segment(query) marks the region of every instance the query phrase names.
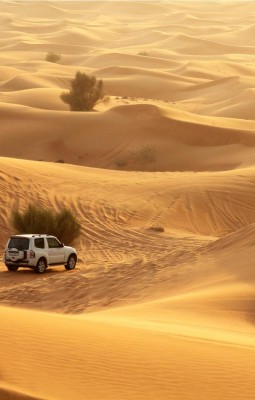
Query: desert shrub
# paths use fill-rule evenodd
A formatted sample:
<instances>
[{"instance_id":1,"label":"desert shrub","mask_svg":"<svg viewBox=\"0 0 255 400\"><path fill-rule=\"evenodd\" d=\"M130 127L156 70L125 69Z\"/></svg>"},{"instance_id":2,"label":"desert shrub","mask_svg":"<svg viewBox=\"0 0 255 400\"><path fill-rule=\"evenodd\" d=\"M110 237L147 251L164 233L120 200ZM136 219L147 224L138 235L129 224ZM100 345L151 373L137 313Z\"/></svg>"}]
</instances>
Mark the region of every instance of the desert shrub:
<instances>
[{"instance_id":1,"label":"desert shrub","mask_svg":"<svg viewBox=\"0 0 255 400\"><path fill-rule=\"evenodd\" d=\"M140 161L145 162L151 162L155 161L155 154L156 152L154 146L150 145L146 145L139 149L138 153L138 157Z\"/></svg>"},{"instance_id":2,"label":"desert shrub","mask_svg":"<svg viewBox=\"0 0 255 400\"><path fill-rule=\"evenodd\" d=\"M146 145L138 149L129 151L130 158L135 161L138 162L142 163L151 162L155 161L155 157L156 153L155 147L152 145Z\"/></svg>"},{"instance_id":3,"label":"desert shrub","mask_svg":"<svg viewBox=\"0 0 255 400\"><path fill-rule=\"evenodd\" d=\"M36 234L43 233L57 236L60 241L66 244L70 244L79 236L81 227L79 222L71 211L65 208L59 212L55 212L50 209L29 204L27 209L22 213L17 210L12 210L12 223L15 230L19 233L29 233Z\"/></svg>"},{"instance_id":4,"label":"desert shrub","mask_svg":"<svg viewBox=\"0 0 255 400\"><path fill-rule=\"evenodd\" d=\"M67 209L62 209L59 213L55 214L56 230L56 231L55 235L60 238L60 240L64 243L71 243L79 236L81 228L80 224L71 210Z\"/></svg>"},{"instance_id":5,"label":"desert shrub","mask_svg":"<svg viewBox=\"0 0 255 400\"><path fill-rule=\"evenodd\" d=\"M106 98L103 92L103 80L97 80L95 76L86 74L79 71L77 71L75 78L71 82L71 90L67 92L62 93L60 97L62 101L70 106L70 111L92 111L95 105Z\"/></svg>"},{"instance_id":6,"label":"desert shrub","mask_svg":"<svg viewBox=\"0 0 255 400\"><path fill-rule=\"evenodd\" d=\"M153 225L149 227L149 229L157 232L162 232L166 231L163 229L165 228L159 225Z\"/></svg>"},{"instance_id":7,"label":"desert shrub","mask_svg":"<svg viewBox=\"0 0 255 400\"><path fill-rule=\"evenodd\" d=\"M115 164L117 168L122 168L126 166L127 164L127 160L123 159L118 159L120 158L114 160L114 164Z\"/></svg>"},{"instance_id":8,"label":"desert shrub","mask_svg":"<svg viewBox=\"0 0 255 400\"><path fill-rule=\"evenodd\" d=\"M148 52L146 51L141 51L137 54L143 56L148 56Z\"/></svg>"},{"instance_id":9,"label":"desert shrub","mask_svg":"<svg viewBox=\"0 0 255 400\"><path fill-rule=\"evenodd\" d=\"M49 62L56 63L59 61L60 61L61 57L61 55L53 52L49 52L49 54L48 52L45 58L45 60Z\"/></svg>"},{"instance_id":10,"label":"desert shrub","mask_svg":"<svg viewBox=\"0 0 255 400\"><path fill-rule=\"evenodd\" d=\"M135 164L139 164L144 166L148 165L148 163L154 162L156 159L156 150L154 146L152 145L145 145L140 148L132 150L127 151L123 156L122 158L116 158L114 161L115 166L118 168L123 168L129 165Z\"/></svg>"}]
</instances>

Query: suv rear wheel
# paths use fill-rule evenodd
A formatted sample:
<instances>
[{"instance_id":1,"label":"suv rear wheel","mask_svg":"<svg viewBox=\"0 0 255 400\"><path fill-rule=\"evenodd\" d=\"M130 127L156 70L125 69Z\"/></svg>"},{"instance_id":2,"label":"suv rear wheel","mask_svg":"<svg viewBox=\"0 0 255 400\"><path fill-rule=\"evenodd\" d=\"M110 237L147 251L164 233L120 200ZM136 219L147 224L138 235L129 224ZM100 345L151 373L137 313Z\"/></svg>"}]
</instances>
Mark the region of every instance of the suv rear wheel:
<instances>
[{"instance_id":1,"label":"suv rear wheel","mask_svg":"<svg viewBox=\"0 0 255 400\"><path fill-rule=\"evenodd\" d=\"M8 266L7 265L7 269L10 271L17 271L19 267L14 265L15 266L10 266L12 265Z\"/></svg>"},{"instance_id":2,"label":"suv rear wheel","mask_svg":"<svg viewBox=\"0 0 255 400\"><path fill-rule=\"evenodd\" d=\"M76 255L72 254L71 254L68 259L67 262L67 264L65 266L66 270L70 270L74 269L76 265L77 259Z\"/></svg>"},{"instance_id":3,"label":"suv rear wheel","mask_svg":"<svg viewBox=\"0 0 255 400\"><path fill-rule=\"evenodd\" d=\"M35 268L35 272L39 274L40 274L44 273L47 267L47 265L45 259L41 258L42 259L39 259Z\"/></svg>"}]
</instances>

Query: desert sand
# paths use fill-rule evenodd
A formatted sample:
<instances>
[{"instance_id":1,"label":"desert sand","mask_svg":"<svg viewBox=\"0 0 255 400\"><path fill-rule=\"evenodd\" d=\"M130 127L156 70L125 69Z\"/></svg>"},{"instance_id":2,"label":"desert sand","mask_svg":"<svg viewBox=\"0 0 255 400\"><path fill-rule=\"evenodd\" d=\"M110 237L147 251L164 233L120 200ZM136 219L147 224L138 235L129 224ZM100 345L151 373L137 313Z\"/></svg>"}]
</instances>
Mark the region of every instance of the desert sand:
<instances>
[{"instance_id":1,"label":"desert sand","mask_svg":"<svg viewBox=\"0 0 255 400\"><path fill-rule=\"evenodd\" d=\"M0 190L0 250L2 254L9 235L14 232L11 223L11 209L25 210L29 202L58 211L64 205L72 210L82 224L82 233L75 243L79 257L75 271L66 271L63 267L49 268L43 276L24 269L10 273L0 261L0 400L102 400L254 400L255 396L255 278L253 261L255 256L255 6L253 2L231 2L159 1L155 2L67 1L1 1L0 6ZM93 112L72 112L60 99L61 93L69 89L71 80L78 70L103 80L108 102L98 104ZM49 51L62 55L57 63L46 62L45 57Z\"/></svg>"}]
</instances>

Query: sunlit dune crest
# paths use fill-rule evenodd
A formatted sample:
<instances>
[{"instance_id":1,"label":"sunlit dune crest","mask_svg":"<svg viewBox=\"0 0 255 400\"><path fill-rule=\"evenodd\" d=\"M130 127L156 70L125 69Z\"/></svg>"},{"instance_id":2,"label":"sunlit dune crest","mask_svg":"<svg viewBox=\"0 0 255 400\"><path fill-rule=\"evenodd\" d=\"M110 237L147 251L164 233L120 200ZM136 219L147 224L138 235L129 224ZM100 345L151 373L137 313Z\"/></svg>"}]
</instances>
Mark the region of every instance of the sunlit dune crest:
<instances>
[{"instance_id":1,"label":"sunlit dune crest","mask_svg":"<svg viewBox=\"0 0 255 400\"><path fill-rule=\"evenodd\" d=\"M74 244L79 256L75 270L66 271L63 266L49 267L43 276L25 268L10 273L0 261L0 400L141 400L254 400L255 340L254 316L255 156L255 67L254 60L255 4L247 1L198 2L188 1L87 1L81 2L59 1L5 1L1 3L0 130L0 249L3 254L8 236L14 233L11 221L13 209L24 211L29 203L57 211L69 207L81 224L81 234ZM61 95L70 89L70 83L78 70L102 80L107 100L98 104L89 112L71 112L68 105L61 100ZM59 56L54 62L46 61L49 53Z\"/></svg>"}]
</instances>

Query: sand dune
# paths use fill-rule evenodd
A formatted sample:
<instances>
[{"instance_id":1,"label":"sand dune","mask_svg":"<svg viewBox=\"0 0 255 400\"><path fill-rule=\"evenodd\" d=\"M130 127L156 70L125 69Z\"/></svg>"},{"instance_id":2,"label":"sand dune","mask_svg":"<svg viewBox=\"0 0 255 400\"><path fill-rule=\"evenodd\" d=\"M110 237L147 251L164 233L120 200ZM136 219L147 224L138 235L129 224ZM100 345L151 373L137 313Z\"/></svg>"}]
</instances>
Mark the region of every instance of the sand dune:
<instances>
[{"instance_id":1,"label":"sand dune","mask_svg":"<svg viewBox=\"0 0 255 400\"><path fill-rule=\"evenodd\" d=\"M14 91L13 90L15 87L17 91L18 90L23 90L35 88L44 88L58 86L60 81L62 86L63 84L63 78L59 77L54 78L54 76L50 75L26 74L25 75L24 73L19 76L17 76L11 79L6 82L2 83L1 88L4 92Z\"/></svg>"},{"instance_id":2,"label":"sand dune","mask_svg":"<svg viewBox=\"0 0 255 400\"><path fill-rule=\"evenodd\" d=\"M247 76L254 77L254 66L251 64L247 64L245 65L229 61L225 62L215 61L200 61L198 62L192 61L182 66L181 66L179 70L175 71L175 73L180 73L181 75L198 77L203 78L209 79L213 81L225 77L229 77L238 76L243 77Z\"/></svg>"},{"instance_id":3,"label":"sand dune","mask_svg":"<svg viewBox=\"0 0 255 400\"><path fill-rule=\"evenodd\" d=\"M248 27L243 27L230 32L224 34L214 35L215 40L225 43L233 43L234 40L238 45L241 45L245 47L243 48L247 48L247 46L253 46L254 43L252 39L252 35L254 34L255 30L255 25L251 22Z\"/></svg>"},{"instance_id":4,"label":"sand dune","mask_svg":"<svg viewBox=\"0 0 255 400\"><path fill-rule=\"evenodd\" d=\"M145 174L134 172L117 171L94 169L64 164L6 159L2 158L1 163L1 181L2 191L5 195L1 213L2 217L1 226L7 237L12 228L8 224L11 210L6 210L5 204L10 204L10 208L17 206L24 208L28 201L35 202L40 191L40 200L44 206L50 201L56 210L62 205L72 204L76 214L84 225L85 237L81 239L80 257L87 261L92 257L100 261L113 258L114 262L127 260L140 259L143 253L143 260L155 261L157 257L170 257L169 266L177 256L182 249L190 250L193 245L195 249L216 237L223 236L254 222L254 193L253 189L254 168L239 169L232 171L208 173L149 173ZM166 235L159 235L147 229L156 224L165 228ZM74 178L78 186L72 188L72 197L66 193L73 185ZM152 246L155 246L155 254L150 255ZM184 258L191 253L183 251ZM182 240L181 231L185 232ZM6 240L2 238L2 246ZM147 246L143 245L146 240ZM104 251L100 254L102 247Z\"/></svg>"},{"instance_id":5,"label":"sand dune","mask_svg":"<svg viewBox=\"0 0 255 400\"><path fill-rule=\"evenodd\" d=\"M77 46L78 45L83 45L87 43L87 44L92 45L99 45L104 43L106 39L111 41L111 36L113 36L113 34L108 35L106 30L102 36L101 30L97 33L96 29L93 33L93 29L72 28L68 28L63 31L58 33L54 32L54 33L50 39L56 43L61 43L59 44L65 43L67 40L69 44Z\"/></svg>"},{"instance_id":6,"label":"sand dune","mask_svg":"<svg viewBox=\"0 0 255 400\"><path fill-rule=\"evenodd\" d=\"M34 104L42 105L44 110L32 109L28 107L16 106L10 104L0 107L2 130L0 141L3 156L50 161L62 160L71 163L97 167L118 168L118 160L123 161L125 169L130 170L140 169L154 171L186 171L223 170L252 165L254 161L254 152L255 138L253 133L254 123L247 121L246 126L242 120L234 120L231 127L231 120L222 119L220 127L213 124L215 120L183 112L167 107L161 107L145 104L123 104L121 99L119 105L101 113L71 113L66 110L64 114L57 111L44 111L53 106L55 110L61 110L61 105L57 96L58 92L52 90L48 93L54 93L49 102L35 99ZM16 92L16 97L20 102L33 104L33 97L37 95L37 90ZM26 139L21 143L15 139L21 135ZM70 144L70 132L72 132L72 141ZM13 129L18 125L19 128L17 132ZM104 132L99 128L104 126ZM7 92L2 98L8 96ZM204 153L204 157L199 156Z\"/></svg>"},{"instance_id":7,"label":"sand dune","mask_svg":"<svg viewBox=\"0 0 255 400\"><path fill-rule=\"evenodd\" d=\"M137 68L152 69L156 72L159 69L165 70L177 68L180 64L180 63L162 58L158 58L147 56L142 56L138 54L135 55L122 53L109 53L90 57L86 61L86 66L91 67L98 68L102 68L111 67L119 65L133 67Z\"/></svg>"},{"instance_id":8,"label":"sand dune","mask_svg":"<svg viewBox=\"0 0 255 400\"><path fill-rule=\"evenodd\" d=\"M253 108L254 104L254 89L250 88L242 91L237 96L232 98L231 101L227 100L217 105L217 110L214 115L224 115L235 118L253 120L254 118Z\"/></svg>"},{"instance_id":9,"label":"sand dune","mask_svg":"<svg viewBox=\"0 0 255 400\"><path fill-rule=\"evenodd\" d=\"M165 12L165 5L163 4L156 4L150 3L146 5L146 7L145 8L143 2L139 2L131 3L126 2L124 5L121 1L117 1L113 3L112 2L106 3L104 3L101 9L104 12L113 14L117 15L120 14L123 16L123 14L127 13L131 15L133 17L144 15L160 15Z\"/></svg>"},{"instance_id":10,"label":"sand dune","mask_svg":"<svg viewBox=\"0 0 255 400\"><path fill-rule=\"evenodd\" d=\"M156 396L167 398L170 394L179 398L202 398L205 394L210 398L220 399L222 395L228 399L235 397L237 389L245 393L248 399L252 399L254 352L252 345L244 345L246 337L241 334L231 336L229 343L200 339L191 331L188 338L178 335L178 326L165 326L153 324L129 319L117 321L109 315L106 321L98 315L95 319L75 320L61 316L36 314L25 311L16 312L8 309L1 309L2 318L7 318L4 339L10 331L13 321L19 327L22 348L15 339L12 344L16 356L9 358L8 341L2 341L5 349L0 362L7 361L12 371L17 371L25 364L20 361L26 361L26 369L18 379L9 373L6 377L14 385L18 383L21 391L31 393L38 399L43 391L47 398L60 397L67 400L72 395L75 387L76 399L83 399L85 392L88 399L101 399L103 394L108 399L128 398L152 399ZM68 377L68 385L64 385L59 381L62 374ZM31 387L31 372L38 383L37 387ZM41 356L51 353L52 358L49 366L47 357ZM58 338L58 344L53 347L52 337ZM204 333L201 328L193 327L198 334ZM240 367L242 368L244 379L240 381ZM206 384L201 395L201 380ZM231 366L225 361L232 358ZM25 323L29 320L34 320L31 325ZM38 329L42 335L37 338ZM185 375L185 388L182 384ZM215 379L219 382L215 388ZM221 329L220 337L224 335ZM40 359L39 366L36 357ZM79 367L84 365L84 371ZM217 331L213 334L217 336Z\"/></svg>"},{"instance_id":11,"label":"sand dune","mask_svg":"<svg viewBox=\"0 0 255 400\"><path fill-rule=\"evenodd\" d=\"M167 398L170 391L175 397L189 399L202 398L206 393L210 399L230 398L239 398L239 393L243 393L250 400L253 396L254 340L253 312L251 306L254 301L254 293L250 279L253 275L247 259L242 254L255 254L251 239L254 235L254 226L230 235L228 240L221 239L208 247L210 253L203 251L198 263L188 260L189 268L178 266L174 273L173 268L158 269L161 279L155 289L166 297L137 305L89 314L82 317L67 317L28 311L1 308L2 319L6 321L1 333L1 342L3 346L1 361L3 367L7 361L13 373L5 372L5 381L9 383L3 386L3 390L11 396L14 392L7 392L14 386L21 394L26 393L33 398L70 398L74 386L77 399L83 398L85 391L87 398L101 398L103 392L107 398L155 398L156 394L162 398ZM77 302L81 305L86 287L92 290L97 288L92 278L95 271L86 271L86 285L79 293L80 287L76 288ZM61 378L56 380L56 375L66 374L70 369L76 373L69 376L68 385L63 385ZM11 331L14 323L21 334L12 338L12 352L8 344ZM31 385L30 371L34 371L35 376L40 373L40 383L35 386ZM29 274L30 285L23 283L23 295L33 287L34 275ZM235 246L237 235L241 241L242 253ZM108 290L116 273L116 269L108 278ZM56 284L53 276L46 278L48 285ZM62 284L67 285L75 281L68 279L62 280ZM106 286L101 286L101 300ZM244 379L240 381L240 366ZM228 253L226 247L232 247L232 252ZM57 344L52 342L52 337L56 338ZM52 357L49 366L48 355ZM204 386L201 394L201 380ZM100 387L95 383L100 379ZM74 296L69 303L74 303ZM34 297L30 291L30 299ZM41 299L41 307L45 303ZM17 370L20 374L12 374Z\"/></svg>"},{"instance_id":12,"label":"sand dune","mask_svg":"<svg viewBox=\"0 0 255 400\"><path fill-rule=\"evenodd\" d=\"M7 93L3 95L0 94L0 100L4 100L5 103L11 103L23 105L35 108L53 110L65 110L66 108L64 104L60 100L60 96L63 90L56 88L43 88L39 87L41 88L36 88L24 90L19 90L15 92L14 91Z\"/></svg>"},{"instance_id":13,"label":"sand dune","mask_svg":"<svg viewBox=\"0 0 255 400\"><path fill-rule=\"evenodd\" d=\"M247 47L232 45L227 45L219 43L215 41L197 38L190 35L181 34L177 34L174 38L174 40L170 39L163 41L160 45L162 48L167 47L171 44L175 51L181 54L198 55L214 55L237 54L254 54L255 50L253 46Z\"/></svg>"},{"instance_id":14,"label":"sand dune","mask_svg":"<svg viewBox=\"0 0 255 400\"><path fill-rule=\"evenodd\" d=\"M14 233L11 219L12 209L25 210L29 202L58 211L64 207L70 208L81 223L81 234L74 244L78 252L77 268L69 272L62 266L48 268L43 276L22 268L11 274L0 260L0 400L63 400L67 399L152 400L254 400L254 300L254 267L255 199L254 42L254 2L199 2L87 1L83 2L5 1L1 4L0 128L0 250L2 254L9 235ZM60 99L78 70L103 80L108 101L97 105L92 112L72 112ZM61 55L57 63L46 62L46 54L51 51Z\"/></svg>"},{"instance_id":15,"label":"sand dune","mask_svg":"<svg viewBox=\"0 0 255 400\"><path fill-rule=\"evenodd\" d=\"M6 81L11 79L17 75L21 74L22 72L22 71L16 68L6 67L1 67L0 70L0 82Z\"/></svg>"}]
</instances>

